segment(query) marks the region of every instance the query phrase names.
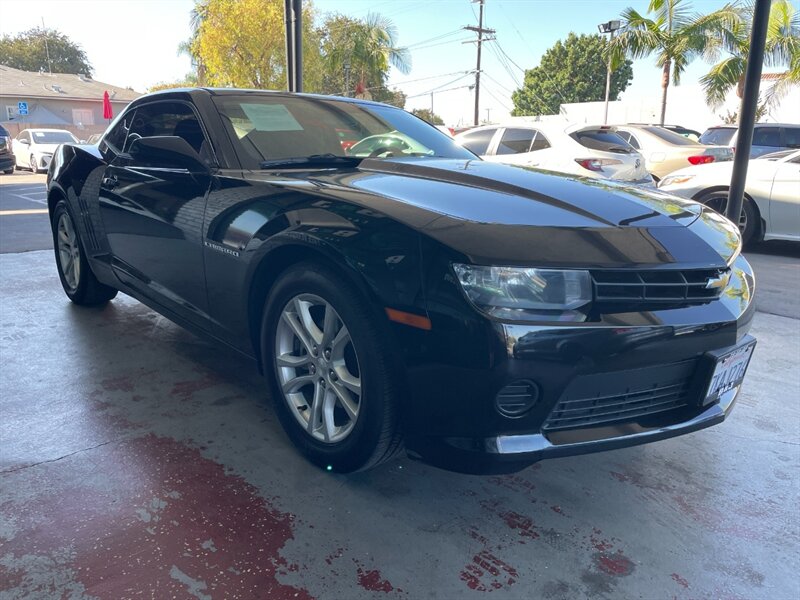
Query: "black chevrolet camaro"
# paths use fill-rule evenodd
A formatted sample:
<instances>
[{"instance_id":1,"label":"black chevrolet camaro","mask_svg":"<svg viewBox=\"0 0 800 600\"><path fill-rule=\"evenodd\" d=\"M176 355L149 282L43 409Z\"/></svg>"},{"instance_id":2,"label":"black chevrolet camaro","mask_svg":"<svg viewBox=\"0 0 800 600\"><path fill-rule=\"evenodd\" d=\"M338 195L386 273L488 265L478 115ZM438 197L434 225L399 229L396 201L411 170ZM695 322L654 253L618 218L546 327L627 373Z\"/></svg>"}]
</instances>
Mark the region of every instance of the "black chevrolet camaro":
<instances>
[{"instance_id":1,"label":"black chevrolet camaro","mask_svg":"<svg viewBox=\"0 0 800 600\"><path fill-rule=\"evenodd\" d=\"M372 467L405 449L411 456L445 468L476 473L515 471L538 460L645 443L697 430L722 421L732 408L756 341L747 334L753 314L754 276L741 254L738 228L708 208L654 191L482 161L433 127L400 109L362 100L246 90L191 89L161 92L136 99L111 125L98 146L64 145L57 150L48 174L48 198L59 277L69 298L77 304L103 304L122 291L184 326L210 336L257 360L283 427L296 446L317 466L344 472Z\"/></svg>"}]
</instances>

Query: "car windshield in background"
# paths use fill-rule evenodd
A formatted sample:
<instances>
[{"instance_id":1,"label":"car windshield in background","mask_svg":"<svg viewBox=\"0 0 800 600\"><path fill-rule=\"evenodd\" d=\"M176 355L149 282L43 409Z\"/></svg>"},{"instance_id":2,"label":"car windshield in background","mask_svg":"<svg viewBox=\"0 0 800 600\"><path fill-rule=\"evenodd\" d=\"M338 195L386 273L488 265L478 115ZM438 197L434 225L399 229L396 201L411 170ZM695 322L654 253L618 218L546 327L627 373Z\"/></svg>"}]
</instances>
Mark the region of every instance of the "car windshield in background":
<instances>
[{"instance_id":1,"label":"car windshield in background","mask_svg":"<svg viewBox=\"0 0 800 600\"><path fill-rule=\"evenodd\" d=\"M247 168L267 168L294 164L298 166L325 165L324 158L348 157L352 158L435 157L475 159L474 155L458 145L448 136L413 115L393 107L319 98L260 94L244 94L240 96L224 95L214 97L214 101L242 163ZM330 166L352 166L352 161L333 161ZM314 156L312 161L280 161Z\"/></svg>"},{"instance_id":2,"label":"car windshield in background","mask_svg":"<svg viewBox=\"0 0 800 600\"><path fill-rule=\"evenodd\" d=\"M570 136L584 147L596 150L629 154L636 150L618 134L610 130L601 130L584 130L571 133Z\"/></svg>"},{"instance_id":3,"label":"car windshield in background","mask_svg":"<svg viewBox=\"0 0 800 600\"><path fill-rule=\"evenodd\" d=\"M38 144L50 144L73 143L78 141L69 132L63 131L65 132L58 131L52 132L32 131L31 134L34 142Z\"/></svg>"},{"instance_id":4,"label":"car windshield in background","mask_svg":"<svg viewBox=\"0 0 800 600\"><path fill-rule=\"evenodd\" d=\"M699 141L700 143L708 145L731 145L732 140L736 131L736 128L712 128L707 130L700 136Z\"/></svg>"},{"instance_id":5,"label":"car windshield in background","mask_svg":"<svg viewBox=\"0 0 800 600\"><path fill-rule=\"evenodd\" d=\"M642 128L642 129L668 143L673 145L696 146L698 143L674 132L657 126L648 126Z\"/></svg>"}]
</instances>

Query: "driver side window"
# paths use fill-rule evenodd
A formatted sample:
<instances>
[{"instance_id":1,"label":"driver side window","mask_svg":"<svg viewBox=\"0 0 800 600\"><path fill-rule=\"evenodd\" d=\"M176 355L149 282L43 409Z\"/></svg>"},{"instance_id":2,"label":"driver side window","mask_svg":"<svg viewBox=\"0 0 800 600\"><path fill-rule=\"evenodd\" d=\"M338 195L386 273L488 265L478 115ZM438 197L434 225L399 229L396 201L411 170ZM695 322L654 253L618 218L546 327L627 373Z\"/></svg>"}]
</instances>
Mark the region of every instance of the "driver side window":
<instances>
[{"instance_id":1,"label":"driver side window","mask_svg":"<svg viewBox=\"0 0 800 600\"><path fill-rule=\"evenodd\" d=\"M199 120L190 106L180 102L155 102L136 109L131 121L123 151L128 152L134 140L147 137L166 136L175 136L183 138L201 157L208 164L213 163L213 155L210 144L206 138Z\"/></svg>"}]
</instances>

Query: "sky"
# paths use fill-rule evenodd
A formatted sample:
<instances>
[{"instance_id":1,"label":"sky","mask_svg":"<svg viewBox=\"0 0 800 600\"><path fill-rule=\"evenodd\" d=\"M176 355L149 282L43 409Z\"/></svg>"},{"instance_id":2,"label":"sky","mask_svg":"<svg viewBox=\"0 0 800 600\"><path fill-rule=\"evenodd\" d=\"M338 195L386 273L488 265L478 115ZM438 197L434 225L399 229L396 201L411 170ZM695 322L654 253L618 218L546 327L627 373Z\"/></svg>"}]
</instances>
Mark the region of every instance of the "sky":
<instances>
[{"instance_id":1,"label":"sky","mask_svg":"<svg viewBox=\"0 0 800 600\"><path fill-rule=\"evenodd\" d=\"M0 34L14 34L42 24L60 30L82 46L95 70L94 79L144 92L155 83L179 80L192 69L188 57L177 54L178 44L190 36L189 14L194 0L0 0ZM410 48L413 68L407 75L391 69L389 85L399 87L409 96L405 109L432 107L450 125L471 124L475 98L469 87L475 76L464 72L476 69L476 49L474 33L459 30L466 25L477 25L478 5L470 0L313 0L317 13L337 13L361 18L373 11L391 19L397 28L399 45ZM649 0L485 0L484 27L496 29L495 41L483 45L480 118L500 122L512 110L511 93L523 83L523 69L536 67L545 50L570 33L596 33L598 24L616 18L629 5L644 13ZM660 92L660 71L650 58L635 61L633 82L623 94L632 98ZM686 68L681 84L694 85L710 66L699 59ZM725 4L724 0L693 0L694 10L709 13ZM501 62L503 52L512 59ZM800 9L800 0L793 3Z\"/></svg>"}]
</instances>

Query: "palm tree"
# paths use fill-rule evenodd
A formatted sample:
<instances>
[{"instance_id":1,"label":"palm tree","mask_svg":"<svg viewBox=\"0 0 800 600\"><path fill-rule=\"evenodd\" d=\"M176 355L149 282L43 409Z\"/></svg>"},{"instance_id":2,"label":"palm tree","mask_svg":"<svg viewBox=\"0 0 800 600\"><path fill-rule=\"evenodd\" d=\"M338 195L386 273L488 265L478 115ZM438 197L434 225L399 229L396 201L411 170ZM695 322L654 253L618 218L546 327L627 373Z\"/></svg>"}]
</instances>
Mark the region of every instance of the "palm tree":
<instances>
[{"instance_id":1,"label":"palm tree","mask_svg":"<svg viewBox=\"0 0 800 600\"><path fill-rule=\"evenodd\" d=\"M746 68L750 47L750 36L754 6L752 1L739 6L737 18L718 31L717 43L709 49L715 56L719 49L729 55L713 66L709 72L700 80L706 95L706 101L713 108L719 107L730 90L735 88L738 97L742 98ZM791 85L800 83L800 12L796 11L790 0L775 0L771 6L765 48L764 61L767 66L786 68L774 85L766 93L766 104L776 101L786 93Z\"/></svg>"},{"instance_id":2,"label":"palm tree","mask_svg":"<svg viewBox=\"0 0 800 600\"><path fill-rule=\"evenodd\" d=\"M653 18L645 17L631 7L622 12L623 25L618 36L610 42L609 49L612 60L612 69L619 65L626 56L636 59L656 54L656 65L662 68L662 97L660 123L664 124L667 100L667 92L671 80L674 85L679 85L681 75L690 62L695 58L708 52L714 45L713 34L740 18L735 5L727 4L722 8L708 15L691 14L691 4L682 0L651 0L647 11Z\"/></svg>"},{"instance_id":3,"label":"palm tree","mask_svg":"<svg viewBox=\"0 0 800 600\"><path fill-rule=\"evenodd\" d=\"M339 82L343 73L349 72L361 88L382 87L391 65L403 73L409 72L411 64L409 50L398 46L396 29L391 20L378 14L370 13L363 21L340 15L333 15L325 22L326 37L323 47L327 72L337 89L332 91L339 91L344 89ZM352 90L346 89L344 93L349 94Z\"/></svg>"}]
</instances>

